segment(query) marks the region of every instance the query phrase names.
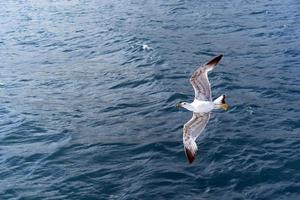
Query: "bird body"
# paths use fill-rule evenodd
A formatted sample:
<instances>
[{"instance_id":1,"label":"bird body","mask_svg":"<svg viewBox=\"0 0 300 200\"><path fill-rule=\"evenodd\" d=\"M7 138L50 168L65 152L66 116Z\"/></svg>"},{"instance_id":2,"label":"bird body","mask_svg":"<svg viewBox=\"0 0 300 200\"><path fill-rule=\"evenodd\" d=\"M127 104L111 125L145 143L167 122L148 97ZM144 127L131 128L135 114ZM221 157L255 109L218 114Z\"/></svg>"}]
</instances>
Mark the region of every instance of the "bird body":
<instances>
[{"instance_id":1,"label":"bird body","mask_svg":"<svg viewBox=\"0 0 300 200\"><path fill-rule=\"evenodd\" d=\"M198 137L203 131L210 118L210 112L215 109L222 109L227 110L228 106L225 101L225 95L222 95L213 101L212 98L210 85L207 73L213 69L221 59L223 55L219 55L196 70L190 78L190 82L194 88L195 96L194 101L191 103L184 102L177 104L178 106L186 109L193 112L192 118L184 125L183 130L183 142L186 156L190 164L194 161L198 147L195 141Z\"/></svg>"},{"instance_id":2,"label":"bird body","mask_svg":"<svg viewBox=\"0 0 300 200\"><path fill-rule=\"evenodd\" d=\"M226 96L222 95L214 101L205 101L199 100L195 98L193 102L191 103L185 103L184 101L181 107L185 108L190 111L197 113L206 113L212 111L213 109L217 109L224 108L222 109L227 110L226 104L224 105L218 101L216 101L220 98L226 98L224 97Z\"/></svg>"},{"instance_id":3,"label":"bird body","mask_svg":"<svg viewBox=\"0 0 300 200\"><path fill-rule=\"evenodd\" d=\"M188 105L191 105L187 107L187 109L193 112L198 113L209 112L215 108L215 106L213 102L209 101L205 101L194 99L194 101L190 104Z\"/></svg>"}]
</instances>

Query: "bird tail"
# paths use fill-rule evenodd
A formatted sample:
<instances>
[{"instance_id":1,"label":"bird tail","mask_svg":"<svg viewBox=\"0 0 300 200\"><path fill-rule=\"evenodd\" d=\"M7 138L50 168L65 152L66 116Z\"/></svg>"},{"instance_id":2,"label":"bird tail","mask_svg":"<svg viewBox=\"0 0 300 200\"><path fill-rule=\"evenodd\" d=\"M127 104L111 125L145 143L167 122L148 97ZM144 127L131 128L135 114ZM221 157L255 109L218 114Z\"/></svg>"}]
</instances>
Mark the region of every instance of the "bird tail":
<instances>
[{"instance_id":1,"label":"bird tail","mask_svg":"<svg viewBox=\"0 0 300 200\"><path fill-rule=\"evenodd\" d=\"M226 109L228 109L228 105L225 101L226 96L225 95L221 95L221 96L214 100L215 108L220 109L228 110Z\"/></svg>"}]
</instances>

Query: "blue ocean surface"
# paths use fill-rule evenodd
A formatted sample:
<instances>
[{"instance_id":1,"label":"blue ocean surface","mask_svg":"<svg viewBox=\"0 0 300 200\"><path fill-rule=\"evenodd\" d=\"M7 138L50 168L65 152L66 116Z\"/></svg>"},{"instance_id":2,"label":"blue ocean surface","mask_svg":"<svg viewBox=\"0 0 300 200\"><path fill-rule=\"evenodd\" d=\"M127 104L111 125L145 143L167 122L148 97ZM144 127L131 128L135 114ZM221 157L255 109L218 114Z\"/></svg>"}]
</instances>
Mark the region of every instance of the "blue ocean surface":
<instances>
[{"instance_id":1,"label":"blue ocean surface","mask_svg":"<svg viewBox=\"0 0 300 200\"><path fill-rule=\"evenodd\" d=\"M269 0L261 1L239 0L200 1L172 0L54 0L9 0L0 2L0 200L91 200L95 199L122 200L161 200L165 199L214 200L248 199L271 200L300 200L300 0ZM218 54L225 55L216 69L209 74L214 98L226 93L229 111L214 111L204 133L197 139L198 153L193 165L189 165L184 154L182 139L182 127L191 117L191 112L174 107L180 101L193 102L194 94L188 79L199 66Z\"/></svg>"}]
</instances>

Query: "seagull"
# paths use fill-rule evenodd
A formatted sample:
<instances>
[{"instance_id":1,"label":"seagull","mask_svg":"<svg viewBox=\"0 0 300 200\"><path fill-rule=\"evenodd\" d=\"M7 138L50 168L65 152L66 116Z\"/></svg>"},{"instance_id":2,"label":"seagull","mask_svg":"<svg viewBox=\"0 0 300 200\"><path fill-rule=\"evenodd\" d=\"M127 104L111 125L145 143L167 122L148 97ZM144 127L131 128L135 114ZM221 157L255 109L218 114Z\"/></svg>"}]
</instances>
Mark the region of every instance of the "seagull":
<instances>
[{"instance_id":1,"label":"seagull","mask_svg":"<svg viewBox=\"0 0 300 200\"><path fill-rule=\"evenodd\" d=\"M194 101L191 103L183 102L179 102L176 107L182 107L188 110L193 112L192 118L184 125L183 130L183 142L184 146L185 154L190 165L193 162L196 156L197 148L196 140L203 131L210 118L210 112L215 109L224 109L225 111L228 109L228 105L225 101L225 95L222 95L213 101L211 94L211 88L207 73L215 68L215 67L224 55L220 55L215 57L211 60L197 69L193 74L189 80L193 87L195 94Z\"/></svg>"}]
</instances>

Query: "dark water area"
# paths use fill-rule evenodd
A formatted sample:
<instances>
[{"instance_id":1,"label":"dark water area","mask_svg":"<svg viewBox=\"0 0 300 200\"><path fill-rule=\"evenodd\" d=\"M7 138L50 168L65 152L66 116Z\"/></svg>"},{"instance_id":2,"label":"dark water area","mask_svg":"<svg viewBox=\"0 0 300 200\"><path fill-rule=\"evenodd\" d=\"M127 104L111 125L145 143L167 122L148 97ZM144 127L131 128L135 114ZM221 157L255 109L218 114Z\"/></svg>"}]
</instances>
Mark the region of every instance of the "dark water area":
<instances>
[{"instance_id":1,"label":"dark water area","mask_svg":"<svg viewBox=\"0 0 300 200\"><path fill-rule=\"evenodd\" d=\"M225 199L273 199L295 200L300 198L300 3L296 0L253 1L243 0L202 1L166 0L130 0L92 1L77 0L71 1L29 0L25 1L1 1L0 8L0 199L30 200L35 199L129 199ZM205 131L197 140L198 154L194 164L188 165L183 151L182 136L182 125L191 118L191 112L174 107L178 101L193 101L193 90L188 79L195 69L212 57L222 53L224 57L216 69L209 76L212 84L213 98L226 93L230 108L227 112L215 111Z\"/></svg>"}]
</instances>

